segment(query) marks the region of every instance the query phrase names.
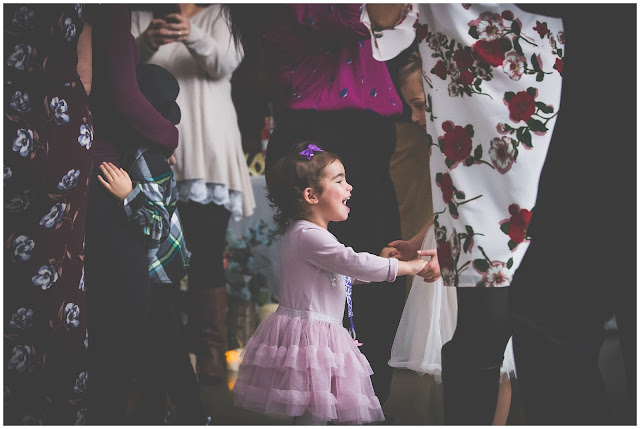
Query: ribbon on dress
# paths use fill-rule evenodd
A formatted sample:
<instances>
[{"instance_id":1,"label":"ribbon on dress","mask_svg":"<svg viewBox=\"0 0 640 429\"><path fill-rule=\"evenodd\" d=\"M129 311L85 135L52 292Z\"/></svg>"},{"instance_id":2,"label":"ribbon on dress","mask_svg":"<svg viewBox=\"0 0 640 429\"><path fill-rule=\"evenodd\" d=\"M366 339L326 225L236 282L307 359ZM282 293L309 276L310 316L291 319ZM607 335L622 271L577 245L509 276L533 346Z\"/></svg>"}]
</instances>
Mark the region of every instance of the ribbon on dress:
<instances>
[{"instance_id":1,"label":"ribbon on dress","mask_svg":"<svg viewBox=\"0 0 640 429\"><path fill-rule=\"evenodd\" d=\"M345 276L345 285L347 305L348 312L348 316L350 320L350 325L349 332L357 346L363 345L356 338L356 333L353 320L352 295L352 280L349 276Z\"/></svg>"}]
</instances>

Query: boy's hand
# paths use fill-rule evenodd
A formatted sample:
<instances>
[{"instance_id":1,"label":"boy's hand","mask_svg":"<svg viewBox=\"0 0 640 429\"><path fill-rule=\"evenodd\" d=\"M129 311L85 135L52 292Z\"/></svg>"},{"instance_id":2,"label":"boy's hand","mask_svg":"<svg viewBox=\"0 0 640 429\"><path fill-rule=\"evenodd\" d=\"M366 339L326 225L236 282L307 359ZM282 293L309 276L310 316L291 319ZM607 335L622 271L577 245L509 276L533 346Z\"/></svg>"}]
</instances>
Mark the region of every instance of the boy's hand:
<instances>
[{"instance_id":1,"label":"boy's hand","mask_svg":"<svg viewBox=\"0 0 640 429\"><path fill-rule=\"evenodd\" d=\"M411 242L402 240L397 240L388 244L389 248L393 248L397 251L391 256L403 261L409 261L418 258L418 252L419 248L416 248Z\"/></svg>"},{"instance_id":2,"label":"boy's hand","mask_svg":"<svg viewBox=\"0 0 640 429\"><path fill-rule=\"evenodd\" d=\"M110 162L108 163L103 162L100 166L104 180L102 176L98 175L99 180L111 194L118 198L122 203L127 196L133 189L132 182L126 171L121 168L118 168Z\"/></svg>"},{"instance_id":3,"label":"boy's hand","mask_svg":"<svg viewBox=\"0 0 640 429\"><path fill-rule=\"evenodd\" d=\"M392 247L386 247L384 248L383 248L380 254L381 257L388 258L395 257L398 252L396 248Z\"/></svg>"}]
</instances>

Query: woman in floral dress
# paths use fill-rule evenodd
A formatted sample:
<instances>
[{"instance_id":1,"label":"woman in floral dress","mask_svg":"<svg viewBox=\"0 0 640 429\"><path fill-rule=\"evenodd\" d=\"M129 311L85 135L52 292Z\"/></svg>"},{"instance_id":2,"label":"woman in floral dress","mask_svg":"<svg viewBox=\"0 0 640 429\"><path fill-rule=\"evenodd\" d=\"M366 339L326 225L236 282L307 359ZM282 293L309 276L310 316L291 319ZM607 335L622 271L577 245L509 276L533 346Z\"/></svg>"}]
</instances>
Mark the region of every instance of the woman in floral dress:
<instances>
[{"instance_id":1,"label":"woman in floral dress","mask_svg":"<svg viewBox=\"0 0 640 429\"><path fill-rule=\"evenodd\" d=\"M396 14L388 14L391 22L383 23L374 15L372 19L363 12L362 21L372 30L373 56L379 60L391 59L416 39L421 56L424 82L427 139L430 145L430 166L433 194L433 223L443 284L456 288L458 313L454 337L442 346L442 369L444 416L445 424L491 424L495 414L500 366L512 330L509 298L512 280L530 244L528 229L536 200L539 180L559 112L565 55L564 27L561 19L525 11L514 4L475 4L419 4L395 5ZM414 238L404 245L407 253L422 241Z\"/></svg>"},{"instance_id":2,"label":"woman in floral dress","mask_svg":"<svg viewBox=\"0 0 640 429\"><path fill-rule=\"evenodd\" d=\"M6 6L4 12L4 76L5 80L4 129L4 288L4 369L5 424L71 424L84 422L88 375L87 366L87 331L83 272L86 199L92 160L93 130L87 95L91 74L90 59L90 27L85 25L85 8L81 5L14 5Z\"/></svg>"}]
</instances>

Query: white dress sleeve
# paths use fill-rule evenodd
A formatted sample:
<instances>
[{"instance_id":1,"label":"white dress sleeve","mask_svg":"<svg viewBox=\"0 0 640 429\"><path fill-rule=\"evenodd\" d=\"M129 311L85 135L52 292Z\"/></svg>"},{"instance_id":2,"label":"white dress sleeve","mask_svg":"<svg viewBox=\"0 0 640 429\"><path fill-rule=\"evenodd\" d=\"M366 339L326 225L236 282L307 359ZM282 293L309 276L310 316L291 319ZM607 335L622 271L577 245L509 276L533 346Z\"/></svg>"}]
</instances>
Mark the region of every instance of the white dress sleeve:
<instances>
[{"instance_id":1,"label":"white dress sleeve","mask_svg":"<svg viewBox=\"0 0 640 429\"><path fill-rule=\"evenodd\" d=\"M418 4L407 4L407 16L398 24L392 28L373 32L371 23L366 6L362 8L361 21L369 30L371 37L373 56L377 61L386 61L395 57L412 44L416 34L414 25L418 20Z\"/></svg>"},{"instance_id":2,"label":"white dress sleeve","mask_svg":"<svg viewBox=\"0 0 640 429\"><path fill-rule=\"evenodd\" d=\"M398 269L398 261L393 258L384 258L365 252L355 252L351 247L347 247L342 244L330 233L324 229L312 227L305 227L298 232L299 236L298 249L302 257L312 265L335 274L339 274L370 282L395 281Z\"/></svg>"}]
</instances>

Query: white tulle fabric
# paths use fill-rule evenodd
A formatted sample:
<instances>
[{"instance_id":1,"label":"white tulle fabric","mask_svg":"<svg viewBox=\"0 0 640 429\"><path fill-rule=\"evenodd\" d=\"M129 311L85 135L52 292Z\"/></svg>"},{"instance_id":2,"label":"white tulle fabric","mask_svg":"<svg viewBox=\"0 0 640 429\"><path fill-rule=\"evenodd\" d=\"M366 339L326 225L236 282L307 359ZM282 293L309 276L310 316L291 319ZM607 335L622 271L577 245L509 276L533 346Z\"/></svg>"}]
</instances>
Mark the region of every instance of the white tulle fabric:
<instances>
[{"instance_id":1,"label":"white tulle fabric","mask_svg":"<svg viewBox=\"0 0 640 429\"><path fill-rule=\"evenodd\" d=\"M235 405L265 414L299 416L307 412L319 421L331 421L343 424L361 424L385 420L380 403L373 390L369 377L373 372L368 362L359 350L340 321L314 317L314 313L280 307L276 312L263 321L246 345L238 378L233 388Z\"/></svg>"},{"instance_id":2,"label":"white tulle fabric","mask_svg":"<svg viewBox=\"0 0 640 429\"><path fill-rule=\"evenodd\" d=\"M412 285L396 334L393 345L389 365L393 367L410 369L421 374L430 374L434 376L437 382L441 383L441 347L452 338L456 326L457 312L457 303L456 288L444 286L441 278L432 283L426 283L421 277L415 276ZM505 350L504 360L502 365L500 381L503 382L516 377L516 371L511 338ZM433 226L427 232L422 249L436 249L436 243Z\"/></svg>"}]
</instances>

